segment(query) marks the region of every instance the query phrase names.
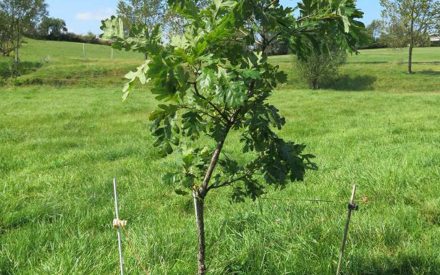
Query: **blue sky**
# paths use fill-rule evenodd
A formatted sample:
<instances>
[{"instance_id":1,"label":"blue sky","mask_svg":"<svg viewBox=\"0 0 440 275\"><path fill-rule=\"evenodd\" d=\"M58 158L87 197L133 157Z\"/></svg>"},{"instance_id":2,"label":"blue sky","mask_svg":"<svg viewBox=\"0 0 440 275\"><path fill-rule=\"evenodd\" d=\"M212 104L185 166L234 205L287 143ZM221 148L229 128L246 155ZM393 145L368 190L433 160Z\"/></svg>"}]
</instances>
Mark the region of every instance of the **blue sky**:
<instances>
[{"instance_id":1,"label":"blue sky","mask_svg":"<svg viewBox=\"0 0 440 275\"><path fill-rule=\"evenodd\" d=\"M96 34L100 34L100 20L106 18L115 13L118 0L47 0L50 16L64 19L70 32L80 33L84 34L90 31ZM367 24L380 17L380 9L379 0L358 0L358 5L361 10L364 11L364 22ZM281 0L282 4L291 6L296 4L297 1L291 0Z\"/></svg>"}]
</instances>

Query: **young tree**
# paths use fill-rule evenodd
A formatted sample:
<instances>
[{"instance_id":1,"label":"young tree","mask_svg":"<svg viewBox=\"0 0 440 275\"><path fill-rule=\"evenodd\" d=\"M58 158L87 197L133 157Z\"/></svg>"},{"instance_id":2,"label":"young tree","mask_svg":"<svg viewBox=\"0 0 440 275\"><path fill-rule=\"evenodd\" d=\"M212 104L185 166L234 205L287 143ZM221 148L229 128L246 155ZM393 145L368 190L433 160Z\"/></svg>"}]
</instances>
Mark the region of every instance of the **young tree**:
<instances>
[{"instance_id":1,"label":"young tree","mask_svg":"<svg viewBox=\"0 0 440 275\"><path fill-rule=\"evenodd\" d=\"M138 81L143 84L150 82L151 91L161 103L150 116L152 134L156 139L154 146L161 150L164 156L172 154L178 161L177 167L171 168L169 173L164 176L164 180L173 186L178 194L193 194L198 237L198 274L206 274L204 208L207 195L218 188L230 187L233 201L242 201L246 196L255 199L264 194L266 185L281 189L291 181L302 180L307 169L316 169L312 160L313 156L304 152L305 145L283 140L276 132L286 123L277 108L267 101L279 83L286 81L286 75L268 61L266 51L271 44L294 36L314 39L312 35L323 26L331 25L345 35L347 45L351 47L351 43L354 6L344 1L335 1L309 18L298 21L292 16L292 9L282 7L278 1L270 0L213 0L207 8L200 9L193 0L169 0L170 5L185 19L186 24L183 35L175 35L169 45L161 43L159 28L155 29L148 38L138 34L143 31L135 28L130 31L130 37L124 39L117 18L103 24L104 36L114 38L113 48L123 48L148 53L149 59L135 71L126 75L129 81L124 88L124 99L128 96L134 84ZM239 136L242 152L239 156L228 152L228 148L238 146L238 142L227 139L233 131Z\"/></svg>"},{"instance_id":2,"label":"young tree","mask_svg":"<svg viewBox=\"0 0 440 275\"><path fill-rule=\"evenodd\" d=\"M11 42L13 46L14 50L14 60L16 64L19 62L19 49L21 45L22 41L23 34L28 30L36 26L39 21L47 14L46 8L47 6L43 0L4 0L0 2L0 11L5 14L8 21L8 25L10 26L11 30L12 37Z\"/></svg>"},{"instance_id":3,"label":"young tree","mask_svg":"<svg viewBox=\"0 0 440 275\"><path fill-rule=\"evenodd\" d=\"M427 38L429 33L440 20L440 0L381 0L381 4L383 8L382 15L383 21L386 26L387 38L388 44L399 44L403 43L409 45L408 60L408 73L413 73L412 66L413 52L413 48L423 43Z\"/></svg>"},{"instance_id":4,"label":"young tree","mask_svg":"<svg viewBox=\"0 0 440 275\"><path fill-rule=\"evenodd\" d=\"M296 67L301 75L309 85L309 88L316 90L322 87L323 83L328 83L334 80L338 76L339 68L346 62L347 54L345 49L342 49L330 41L326 47L326 49L319 49L311 52L301 58L297 58Z\"/></svg>"}]
</instances>

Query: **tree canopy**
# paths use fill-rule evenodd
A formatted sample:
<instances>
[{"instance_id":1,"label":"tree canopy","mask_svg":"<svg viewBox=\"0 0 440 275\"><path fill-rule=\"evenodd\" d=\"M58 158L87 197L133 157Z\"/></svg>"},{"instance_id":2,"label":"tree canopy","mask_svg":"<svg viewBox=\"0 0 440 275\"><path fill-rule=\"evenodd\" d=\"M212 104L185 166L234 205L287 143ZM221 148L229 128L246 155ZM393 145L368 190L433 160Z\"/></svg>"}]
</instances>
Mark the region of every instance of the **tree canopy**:
<instances>
[{"instance_id":1,"label":"tree canopy","mask_svg":"<svg viewBox=\"0 0 440 275\"><path fill-rule=\"evenodd\" d=\"M38 35L45 37L50 37L55 38L60 37L60 36L68 31L65 21L63 19L48 17L44 17L41 22L38 26Z\"/></svg>"}]
</instances>

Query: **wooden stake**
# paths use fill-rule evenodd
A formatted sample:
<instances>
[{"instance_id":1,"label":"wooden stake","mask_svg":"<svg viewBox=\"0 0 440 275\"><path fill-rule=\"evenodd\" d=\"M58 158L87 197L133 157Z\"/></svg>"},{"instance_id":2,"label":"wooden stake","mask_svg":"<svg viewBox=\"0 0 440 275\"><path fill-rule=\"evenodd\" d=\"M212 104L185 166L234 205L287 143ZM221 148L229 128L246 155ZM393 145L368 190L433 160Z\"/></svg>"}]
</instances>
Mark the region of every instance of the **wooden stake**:
<instances>
[{"instance_id":1,"label":"wooden stake","mask_svg":"<svg viewBox=\"0 0 440 275\"><path fill-rule=\"evenodd\" d=\"M116 178L114 178L113 181L114 196L115 212L115 220L113 221L113 225L116 229L117 227L118 247L119 254L120 268L120 274L123 275L124 273L124 262L122 252L121 228L121 227L125 226L126 222L124 221L119 220L118 202L117 195Z\"/></svg>"},{"instance_id":2,"label":"wooden stake","mask_svg":"<svg viewBox=\"0 0 440 275\"><path fill-rule=\"evenodd\" d=\"M355 203L355 201L356 185L353 185L352 193L349 204L348 205L348 211L346 223L345 225L343 238L340 250L339 258L336 275L340 275L342 265L344 250L345 250L346 242L348 234L349 227L352 211L357 210L358 207Z\"/></svg>"},{"instance_id":3,"label":"wooden stake","mask_svg":"<svg viewBox=\"0 0 440 275\"><path fill-rule=\"evenodd\" d=\"M85 43L83 43L83 56L85 60L86 58L86 54Z\"/></svg>"}]
</instances>

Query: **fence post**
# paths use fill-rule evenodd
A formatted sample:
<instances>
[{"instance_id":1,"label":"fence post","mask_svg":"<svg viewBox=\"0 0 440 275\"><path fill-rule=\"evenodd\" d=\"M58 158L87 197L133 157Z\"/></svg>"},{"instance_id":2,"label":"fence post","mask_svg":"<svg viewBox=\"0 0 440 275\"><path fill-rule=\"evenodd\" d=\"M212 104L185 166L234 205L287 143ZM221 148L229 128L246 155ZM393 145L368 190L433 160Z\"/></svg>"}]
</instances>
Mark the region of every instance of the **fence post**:
<instances>
[{"instance_id":1,"label":"fence post","mask_svg":"<svg viewBox=\"0 0 440 275\"><path fill-rule=\"evenodd\" d=\"M83 45L83 56L85 60L87 58L86 54L86 50L85 43L83 43L82 47Z\"/></svg>"},{"instance_id":2,"label":"fence post","mask_svg":"<svg viewBox=\"0 0 440 275\"><path fill-rule=\"evenodd\" d=\"M356 210L359 208L358 207L355 203L356 185L353 185L353 187L351 197L348 206L348 211L346 223L345 225L343 238L340 250L339 258L336 275L339 275L341 271L342 264L345 247L348 234L349 227L352 211Z\"/></svg>"},{"instance_id":3,"label":"fence post","mask_svg":"<svg viewBox=\"0 0 440 275\"><path fill-rule=\"evenodd\" d=\"M116 178L114 178L113 181L114 198L115 212L115 218L113 221L113 227L117 229L118 245L119 256L120 268L120 274L123 275L124 273L124 263L122 251L122 243L121 228L126 226L127 222L123 220L119 220L119 216L118 203L117 195Z\"/></svg>"}]
</instances>

